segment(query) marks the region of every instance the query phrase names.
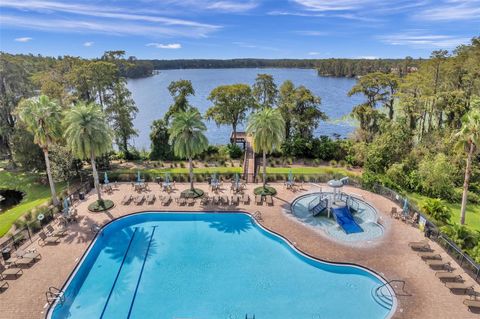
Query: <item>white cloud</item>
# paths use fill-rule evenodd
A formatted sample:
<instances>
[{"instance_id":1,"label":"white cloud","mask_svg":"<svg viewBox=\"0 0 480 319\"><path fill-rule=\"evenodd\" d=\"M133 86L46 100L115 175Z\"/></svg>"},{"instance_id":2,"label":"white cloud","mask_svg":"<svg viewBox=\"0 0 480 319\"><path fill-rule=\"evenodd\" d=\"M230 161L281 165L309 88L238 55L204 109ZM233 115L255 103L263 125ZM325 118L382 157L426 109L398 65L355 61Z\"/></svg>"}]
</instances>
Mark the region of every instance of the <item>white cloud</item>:
<instances>
[{"instance_id":1,"label":"white cloud","mask_svg":"<svg viewBox=\"0 0 480 319\"><path fill-rule=\"evenodd\" d=\"M232 12L242 12L251 10L257 7L258 5L259 4L253 1L244 2L224 1L216 1L212 3L211 3L206 6L207 9L212 9L221 11Z\"/></svg>"},{"instance_id":2,"label":"white cloud","mask_svg":"<svg viewBox=\"0 0 480 319\"><path fill-rule=\"evenodd\" d=\"M180 49L182 48L181 44L177 43L166 44L156 43L149 43L145 46L160 48L158 49Z\"/></svg>"},{"instance_id":3,"label":"white cloud","mask_svg":"<svg viewBox=\"0 0 480 319\"><path fill-rule=\"evenodd\" d=\"M433 7L427 8L415 15L415 17L422 20L441 21L469 20L480 20L480 0L447 0L441 4Z\"/></svg>"},{"instance_id":4,"label":"white cloud","mask_svg":"<svg viewBox=\"0 0 480 319\"><path fill-rule=\"evenodd\" d=\"M361 59L372 60L379 59L379 57L375 56L359 56L355 58L357 59Z\"/></svg>"},{"instance_id":5,"label":"white cloud","mask_svg":"<svg viewBox=\"0 0 480 319\"><path fill-rule=\"evenodd\" d=\"M325 36L329 34L329 33L324 31L306 30L301 30L299 31L295 31L293 32L301 35L310 36Z\"/></svg>"},{"instance_id":6,"label":"white cloud","mask_svg":"<svg viewBox=\"0 0 480 319\"><path fill-rule=\"evenodd\" d=\"M427 34L420 32L408 32L404 33L400 33L380 36L378 38L383 42L392 45L403 45L415 47L430 48L438 47L439 48L453 48L461 44L467 43L470 41L470 37L455 36L449 35Z\"/></svg>"},{"instance_id":7,"label":"white cloud","mask_svg":"<svg viewBox=\"0 0 480 319\"><path fill-rule=\"evenodd\" d=\"M31 41L34 38L28 37L21 37L19 38L15 38L14 41L19 42L23 42L23 43Z\"/></svg>"},{"instance_id":8,"label":"white cloud","mask_svg":"<svg viewBox=\"0 0 480 319\"><path fill-rule=\"evenodd\" d=\"M44 30L59 31L55 25L48 29L48 24L51 20L48 14L55 13L66 13L85 17L89 19L85 21L78 17L76 19L52 20L61 25L76 25L81 29L78 31L96 31L105 33L109 33L112 26L118 26L117 30L113 30L115 34L137 34L136 29L154 32L158 30L161 35L170 35L172 36L181 34L191 37L204 37L213 32L221 28L220 26L188 20L173 18L150 14L141 14L126 8L88 5L65 3L50 1L45 1L27 0L23 1L9 0L1 0L0 7L2 7L24 11L31 11L41 13L36 17L25 19L21 16L9 15L11 16L2 15L2 20L6 19L9 21L15 20L20 22L18 26L32 28L40 28ZM93 26L98 26L105 25L104 31ZM126 25L124 21L131 21L131 23ZM129 31L125 29L134 29Z\"/></svg>"},{"instance_id":9,"label":"white cloud","mask_svg":"<svg viewBox=\"0 0 480 319\"><path fill-rule=\"evenodd\" d=\"M260 45L245 42L235 41L237 42L232 42L233 44L243 48L247 48L264 50L277 51L281 51L277 48L276 48L268 46Z\"/></svg>"},{"instance_id":10,"label":"white cloud","mask_svg":"<svg viewBox=\"0 0 480 319\"><path fill-rule=\"evenodd\" d=\"M84 41L83 46L88 47L89 47L93 46L94 42L85 42Z\"/></svg>"},{"instance_id":11,"label":"white cloud","mask_svg":"<svg viewBox=\"0 0 480 319\"><path fill-rule=\"evenodd\" d=\"M312 51L307 53L309 54L307 55L315 56L316 55L320 55L321 53L320 52Z\"/></svg>"},{"instance_id":12,"label":"white cloud","mask_svg":"<svg viewBox=\"0 0 480 319\"><path fill-rule=\"evenodd\" d=\"M313 11L339 11L354 10L371 3L379 2L381 1L369 0L293 0L298 4L304 7L305 9Z\"/></svg>"}]
</instances>

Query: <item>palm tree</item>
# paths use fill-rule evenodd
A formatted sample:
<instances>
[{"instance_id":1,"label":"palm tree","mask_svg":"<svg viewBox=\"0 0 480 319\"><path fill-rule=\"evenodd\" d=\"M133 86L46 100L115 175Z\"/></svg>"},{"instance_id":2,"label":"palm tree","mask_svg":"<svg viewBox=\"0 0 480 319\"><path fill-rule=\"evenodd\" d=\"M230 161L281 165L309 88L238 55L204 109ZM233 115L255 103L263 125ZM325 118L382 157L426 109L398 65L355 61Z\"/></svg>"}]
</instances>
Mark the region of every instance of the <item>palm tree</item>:
<instances>
[{"instance_id":1,"label":"palm tree","mask_svg":"<svg viewBox=\"0 0 480 319\"><path fill-rule=\"evenodd\" d=\"M255 152L263 152L263 186L265 189L266 183L266 154L278 149L285 139L285 122L279 110L277 109L266 108L253 114L252 114L249 119L247 127L247 133L253 135L253 148Z\"/></svg>"},{"instance_id":2,"label":"palm tree","mask_svg":"<svg viewBox=\"0 0 480 319\"><path fill-rule=\"evenodd\" d=\"M104 154L112 148L112 133L106 121L106 118L99 105L93 103L87 104L83 103L79 103L67 112L63 123L65 128L64 136L69 147L74 154L80 158L88 159L89 158L91 162L94 180L94 186L97 192L98 197L98 201L102 201L101 193L99 185L99 179L95 161L96 156Z\"/></svg>"},{"instance_id":3,"label":"palm tree","mask_svg":"<svg viewBox=\"0 0 480 319\"><path fill-rule=\"evenodd\" d=\"M202 120L201 114L195 109L191 109L184 112L175 113L169 132L170 136L169 139L169 143L172 144L175 156L183 158L188 158L189 162L190 188L194 192L193 179L193 171L192 158L207 149L208 145L208 141L204 133L206 131L206 127Z\"/></svg>"},{"instance_id":4,"label":"palm tree","mask_svg":"<svg viewBox=\"0 0 480 319\"><path fill-rule=\"evenodd\" d=\"M462 200L461 209L461 213L460 224L464 226L465 220L466 210L469 182L471 174L471 169L472 159L474 154L477 150L477 146L480 145L480 111L477 109L473 109L463 117L462 122L462 126L460 130L456 135L459 139L458 145L463 148L467 151L466 167L464 180ZM478 102L471 104L480 104L480 99Z\"/></svg>"},{"instance_id":5,"label":"palm tree","mask_svg":"<svg viewBox=\"0 0 480 319\"><path fill-rule=\"evenodd\" d=\"M61 120L62 110L58 103L45 95L41 95L37 98L32 98L19 102L18 115L21 122L23 122L27 130L34 134L34 142L40 146L44 154L47 174L50 186L53 204L58 206L59 202L56 194L55 185L52 176L49 157L49 147L61 137Z\"/></svg>"}]
</instances>

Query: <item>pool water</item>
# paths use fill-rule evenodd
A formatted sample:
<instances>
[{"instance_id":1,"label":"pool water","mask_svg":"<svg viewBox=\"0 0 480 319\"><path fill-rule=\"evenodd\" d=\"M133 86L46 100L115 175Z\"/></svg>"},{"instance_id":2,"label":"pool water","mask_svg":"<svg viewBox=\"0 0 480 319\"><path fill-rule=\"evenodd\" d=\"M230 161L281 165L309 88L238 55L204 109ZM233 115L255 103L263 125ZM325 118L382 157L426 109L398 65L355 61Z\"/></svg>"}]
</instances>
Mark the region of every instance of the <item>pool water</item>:
<instances>
[{"instance_id":1,"label":"pool water","mask_svg":"<svg viewBox=\"0 0 480 319\"><path fill-rule=\"evenodd\" d=\"M352 244L360 243L373 240L380 237L384 234L384 227L377 223L378 215L376 211L373 207L362 200L352 197L352 200L356 202L357 211L353 213L353 218L362 229L362 232L352 233L347 234L338 224L332 216L330 218L325 214L314 216L311 213L308 208L310 202L315 198L319 196L319 193L310 193L299 197L294 200L291 206L291 211L294 216L301 221L314 227L322 230L330 237L338 241L345 242Z\"/></svg>"},{"instance_id":2,"label":"pool water","mask_svg":"<svg viewBox=\"0 0 480 319\"><path fill-rule=\"evenodd\" d=\"M240 213L141 213L124 217L111 223L103 229L64 288L64 302L55 304L48 314L48 318L147 318L244 319L246 315L259 319L366 318L372 319L390 317L395 304L387 305L375 301L373 291L385 282L368 270L356 266L325 263L314 260L298 252L282 239L258 226L248 215Z\"/></svg>"}]
</instances>

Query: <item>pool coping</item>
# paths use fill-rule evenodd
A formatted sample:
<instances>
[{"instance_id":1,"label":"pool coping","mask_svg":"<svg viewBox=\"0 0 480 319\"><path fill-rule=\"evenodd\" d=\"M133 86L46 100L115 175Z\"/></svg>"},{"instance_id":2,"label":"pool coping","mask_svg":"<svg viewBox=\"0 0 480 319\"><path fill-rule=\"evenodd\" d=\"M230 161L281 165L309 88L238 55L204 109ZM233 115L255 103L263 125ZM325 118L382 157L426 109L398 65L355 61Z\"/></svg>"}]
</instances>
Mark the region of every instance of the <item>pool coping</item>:
<instances>
[{"instance_id":1,"label":"pool coping","mask_svg":"<svg viewBox=\"0 0 480 319\"><path fill-rule=\"evenodd\" d=\"M392 297L392 307L385 319L389 319L393 317L396 312L398 304L397 297L394 290L390 285L388 280L374 270L364 266L355 263L341 262L334 262L322 259L305 252L297 246L286 237L279 233L270 229L263 225L250 212L242 210L222 211L197 211L175 210L158 210L154 211L150 210L143 210L123 215L104 224L98 231L86 249L76 263L75 267L69 275L60 289L61 293L65 291L65 287L69 285L83 263L86 257L93 247L100 235L107 226L114 222L137 214L148 213L199 214L242 214L248 216L256 226L269 233L278 237L282 240L295 252L305 257L324 264L343 266L348 266L366 271L381 281L387 288ZM57 298L46 310L45 319L52 319L53 312L59 301ZM291 205L299 197L304 196L307 194L296 197L290 204Z\"/></svg>"}]
</instances>

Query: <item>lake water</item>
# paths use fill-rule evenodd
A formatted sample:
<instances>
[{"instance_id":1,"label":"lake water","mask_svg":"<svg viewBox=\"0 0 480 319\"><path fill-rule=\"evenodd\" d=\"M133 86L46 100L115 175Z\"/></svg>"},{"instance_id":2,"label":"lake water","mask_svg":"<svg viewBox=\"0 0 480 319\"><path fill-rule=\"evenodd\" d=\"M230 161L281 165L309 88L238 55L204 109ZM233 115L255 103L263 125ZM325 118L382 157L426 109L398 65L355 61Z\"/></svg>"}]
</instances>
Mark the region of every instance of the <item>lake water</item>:
<instances>
[{"instance_id":1,"label":"lake water","mask_svg":"<svg viewBox=\"0 0 480 319\"><path fill-rule=\"evenodd\" d=\"M134 139L133 145L139 148L150 148L149 132L152 121L163 117L173 101L167 89L170 82L181 79L191 80L196 93L190 100L191 104L195 106L203 113L211 106L211 102L207 99L212 89L220 85L243 83L252 85L258 73L267 73L272 75L279 87L284 80L291 80L296 86L303 85L310 89L315 94L321 97L322 102L320 108L331 118L326 122L321 122L319 126L315 131L315 136L338 134L342 136L346 136L353 131L352 123L344 118L350 113L354 105L361 103L361 96L348 97L347 93L355 83L354 79L345 78L319 77L314 69L265 69L248 68L244 69L193 69L165 70L155 76L139 79L132 79L128 81L128 87L139 109L137 116L134 122L139 132L139 136ZM218 126L213 122L207 121L208 132L206 134L211 144L224 144L228 142L231 132L231 126ZM239 127L239 131L243 130L243 125Z\"/></svg>"}]
</instances>

